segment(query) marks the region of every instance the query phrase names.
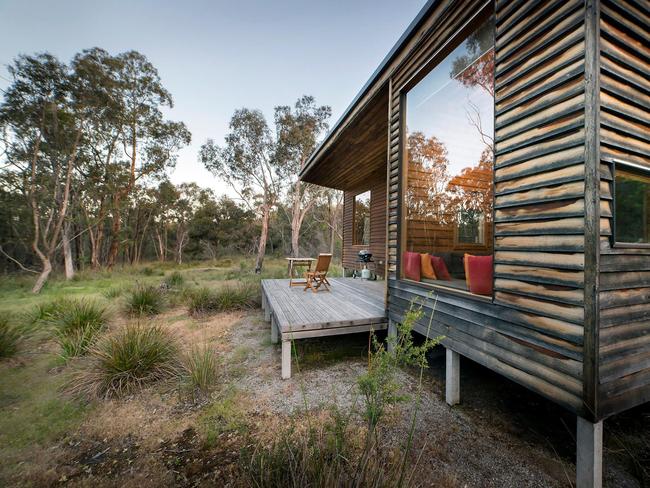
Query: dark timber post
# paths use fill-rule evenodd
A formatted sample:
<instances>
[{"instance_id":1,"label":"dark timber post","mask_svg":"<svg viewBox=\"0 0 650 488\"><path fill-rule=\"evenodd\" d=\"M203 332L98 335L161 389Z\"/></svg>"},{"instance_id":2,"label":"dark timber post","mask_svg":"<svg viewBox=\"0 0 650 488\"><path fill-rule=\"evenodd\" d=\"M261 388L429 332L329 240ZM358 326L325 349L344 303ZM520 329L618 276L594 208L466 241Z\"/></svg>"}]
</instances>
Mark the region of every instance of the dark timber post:
<instances>
[{"instance_id":1,"label":"dark timber post","mask_svg":"<svg viewBox=\"0 0 650 488\"><path fill-rule=\"evenodd\" d=\"M599 417L599 397L598 393L599 375L599 283L600 257L600 125L599 121L600 103L600 63L599 0L585 0L585 163L584 281L584 330L583 353L583 418L578 418L577 427L577 488L589 488L602 486L602 422Z\"/></svg>"}]
</instances>

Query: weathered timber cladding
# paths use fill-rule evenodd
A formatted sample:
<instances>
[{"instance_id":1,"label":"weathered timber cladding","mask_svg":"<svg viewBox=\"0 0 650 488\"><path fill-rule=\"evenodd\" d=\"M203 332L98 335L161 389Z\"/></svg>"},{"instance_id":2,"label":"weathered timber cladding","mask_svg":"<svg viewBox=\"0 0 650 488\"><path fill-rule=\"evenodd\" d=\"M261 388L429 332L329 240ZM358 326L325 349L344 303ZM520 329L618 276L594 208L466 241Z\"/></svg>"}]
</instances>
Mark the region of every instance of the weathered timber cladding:
<instances>
[{"instance_id":1,"label":"weathered timber cladding","mask_svg":"<svg viewBox=\"0 0 650 488\"><path fill-rule=\"evenodd\" d=\"M385 274L386 252L386 182L385 173L379 172L363 185L359 187L354 191L345 191L344 196L343 237L343 250L342 263L345 269L357 269L357 255L360 250L369 250L373 255L377 275L382 279ZM353 218L354 196L367 190L371 190L370 213L370 246L353 245Z\"/></svg>"},{"instance_id":2,"label":"weathered timber cladding","mask_svg":"<svg viewBox=\"0 0 650 488\"><path fill-rule=\"evenodd\" d=\"M650 168L650 79L648 73L650 62L650 13L647 2L631 0L603 0L600 5L600 130L601 182L601 207L611 208L613 162L625 161ZM609 235L601 232L600 283L599 393L602 417L650 400L650 249L621 248L613 246ZM609 214L609 229L615 225Z\"/></svg>"},{"instance_id":3,"label":"weathered timber cladding","mask_svg":"<svg viewBox=\"0 0 650 488\"><path fill-rule=\"evenodd\" d=\"M431 336L444 335L443 344L580 414L584 414L583 383L585 224L585 11L584 1L497 1L494 8L490 2L468 1L462 3L443 2L429 15L433 16L417 35L418 42L390 76L388 180L388 303L390 318L399 320L414 298L422 302L427 313L416 329ZM402 156L402 95L449 51L454 35L464 35L493 12L496 16L495 123L495 301L398 279L398 256L402 249L400 192L404 176ZM602 236L611 235L611 193L607 183L602 188L603 200L600 225Z\"/></svg>"}]
</instances>

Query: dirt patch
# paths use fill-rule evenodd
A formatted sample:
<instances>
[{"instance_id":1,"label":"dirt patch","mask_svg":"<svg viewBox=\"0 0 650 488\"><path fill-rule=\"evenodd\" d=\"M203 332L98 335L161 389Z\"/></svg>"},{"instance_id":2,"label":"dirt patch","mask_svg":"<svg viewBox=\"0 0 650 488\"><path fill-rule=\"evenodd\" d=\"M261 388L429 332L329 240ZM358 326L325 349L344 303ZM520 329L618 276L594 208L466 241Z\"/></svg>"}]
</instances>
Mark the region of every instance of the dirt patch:
<instances>
[{"instance_id":1,"label":"dirt patch","mask_svg":"<svg viewBox=\"0 0 650 488\"><path fill-rule=\"evenodd\" d=\"M159 451L163 463L173 475L175 486L236 486L241 478L239 464L239 458L242 445L242 439L234 433L224 433L213 448L206 448L204 440L195 430L190 428L182 432L180 436L173 441L166 441L161 444Z\"/></svg>"}]
</instances>

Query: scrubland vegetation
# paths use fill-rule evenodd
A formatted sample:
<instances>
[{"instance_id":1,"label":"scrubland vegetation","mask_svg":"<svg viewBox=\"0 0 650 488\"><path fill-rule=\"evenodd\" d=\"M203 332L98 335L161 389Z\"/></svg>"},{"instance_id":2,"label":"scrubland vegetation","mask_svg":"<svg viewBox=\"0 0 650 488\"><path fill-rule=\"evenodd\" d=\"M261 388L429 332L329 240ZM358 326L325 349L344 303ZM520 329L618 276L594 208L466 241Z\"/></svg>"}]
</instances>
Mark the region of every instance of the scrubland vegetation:
<instances>
[{"instance_id":1,"label":"scrubland vegetation","mask_svg":"<svg viewBox=\"0 0 650 488\"><path fill-rule=\"evenodd\" d=\"M342 486L381 487L434 486L566 486L573 475L571 419L533 394L475 367L464 379L464 405L450 410L443 401L442 361L431 355L434 343L413 341L410 328L421 317L416 303L404 319L392 354L387 353L383 337L362 335L299 341L295 346L296 375L289 383L280 379L279 349L270 343L269 330L259 311L259 279L286 275L284 259L267 259L262 276L255 273L252 258L231 258L186 265L154 264L78 275L72 282L55 276L38 296L30 293L30 280L17 275L2 281L0 289L0 486L110 486L114 485L167 486L337 487ZM621 486L636 486L633 480L647 480L648 451L644 411L619 420L608 439L609 479ZM539 421L531 426L530 411ZM517 411L527 412L519 423Z\"/></svg>"}]
</instances>

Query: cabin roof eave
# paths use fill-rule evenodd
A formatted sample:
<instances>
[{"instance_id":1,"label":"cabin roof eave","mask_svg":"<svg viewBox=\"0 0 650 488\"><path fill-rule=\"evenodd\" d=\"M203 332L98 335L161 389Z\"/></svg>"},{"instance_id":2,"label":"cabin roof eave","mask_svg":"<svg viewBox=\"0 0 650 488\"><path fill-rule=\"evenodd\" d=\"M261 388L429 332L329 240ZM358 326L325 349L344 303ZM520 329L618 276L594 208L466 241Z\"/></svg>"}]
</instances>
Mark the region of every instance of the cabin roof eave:
<instances>
[{"instance_id":1,"label":"cabin roof eave","mask_svg":"<svg viewBox=\"0 0 650 488\"><path fill-rule=\"evenodd\" d=\"M373 87L376 87L381 77L395 59L403 47L412 37L425 20L427 15L440 0L428 0L376 69L369 78L340 117L336 122L323 140L312 153L299 173L299 178L304 181L309 181L309 175L312 171L319 163L327 152L327 150L336 140L340 138L343 131L353 118L355 110Z\"/></svg>"}]
</instances>

